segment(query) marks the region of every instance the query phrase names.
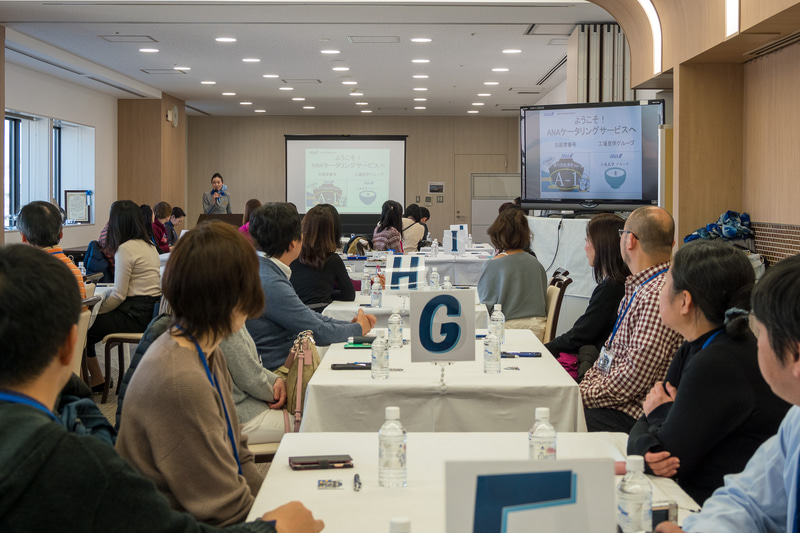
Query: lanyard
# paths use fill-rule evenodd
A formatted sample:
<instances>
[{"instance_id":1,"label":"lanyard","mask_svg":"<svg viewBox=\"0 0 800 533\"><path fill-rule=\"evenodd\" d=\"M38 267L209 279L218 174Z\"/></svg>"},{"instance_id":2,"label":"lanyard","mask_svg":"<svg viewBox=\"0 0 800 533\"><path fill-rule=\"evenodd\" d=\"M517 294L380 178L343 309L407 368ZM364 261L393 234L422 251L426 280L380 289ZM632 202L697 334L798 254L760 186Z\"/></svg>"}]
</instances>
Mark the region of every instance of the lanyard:
<instances>
[{"instance_id":1,"label":"lanyard","mask_svg":"<svg viewBox=\"0 0 800 533\"><path fill-rule=\"evenodd\" d=\"M59 424L61 424L60 419L48 408L38 401L26 395L9 391L0 391L0 401L18 404L27 405L45 413L53 420Z\"/></svg>"},{"instance_id":2,"label":"lanyard","mask_svg":"<svg viewBox=\"0 0 800 533\"><path fill-rule=\"evenodd\" d=\"M707 339L704 343L701 348L701 350L706 348L714 339L717 335L722 332L722 329L720 329Z\"/></svg>"},{"instance_id":3,"label":"lanyard","mask_svg":"<svg viewBox=\"0 0 800 533\"><path fill-rule=\"evenodd\" d=\"M242 475L242 470L237 447L230 418L218 383L214 378L211 372L206 358L199 344L194 338L193 336L187 335L187 336L194 344L197 350L200 360L203 365L207 377L210 383L217 390L222 405L226 420L228 436L231 443L234 458L237 464L239 474ZM178 325L177 328L183 331L182 327Z\"/></svg>"},{"instance_id":4,"label":"lanyard","mask_svg":"<svg viewBox=\"0 0 800 533\"><path fill-rule=\"evenodd\" d=\"M661 274L662 274L668 270L668 267L657 272L652 275L639 285L637 286L627 304L622 314L620 314L615 324L611 335L607 343L607 346L611 347L611 344L622 321L626 315L630 307L632 302L635 298L640 288L647 284L652 280Z\"/></svg>"}]
</instances>

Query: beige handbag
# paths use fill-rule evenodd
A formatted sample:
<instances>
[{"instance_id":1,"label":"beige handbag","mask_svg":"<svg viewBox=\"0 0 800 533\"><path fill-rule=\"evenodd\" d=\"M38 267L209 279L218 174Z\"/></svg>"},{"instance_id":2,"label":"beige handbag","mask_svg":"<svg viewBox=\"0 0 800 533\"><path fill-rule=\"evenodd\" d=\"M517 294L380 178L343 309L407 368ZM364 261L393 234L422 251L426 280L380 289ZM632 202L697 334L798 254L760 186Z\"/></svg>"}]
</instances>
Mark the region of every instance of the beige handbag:
<instances>
[{"instance_id":1,"label":"beige handbag","mask_svg":"<svg viewBox=\"0 0 800 533\"><path fill-rule=\"evenodd\" d=\"M284 411L285 425L285 433L298 432L300 427L307 385L320 363L320 357L311 330L307 330L298 334L283 366L280 367L274 372L286 382L287 397L286 404ZM294 429L291 428L290 415L294 415Z\"/></svg>"}]
</instances>

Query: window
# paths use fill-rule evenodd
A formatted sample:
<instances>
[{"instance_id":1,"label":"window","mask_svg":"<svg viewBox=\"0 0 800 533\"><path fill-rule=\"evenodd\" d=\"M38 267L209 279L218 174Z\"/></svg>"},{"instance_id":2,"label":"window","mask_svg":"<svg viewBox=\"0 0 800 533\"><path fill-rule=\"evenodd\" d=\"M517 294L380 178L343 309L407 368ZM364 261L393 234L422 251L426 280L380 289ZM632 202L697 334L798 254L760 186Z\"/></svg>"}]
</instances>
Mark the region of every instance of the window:
<instances>
[{"instance_id":1,"label":"window","mask_svg":"<svg viewBox=\"0 0 800 533\"><path fill-rule=\"evenodd\" d=\"M64 191L87 190L87 202L90 206L90 220L94 219L90 200L94 190L94 159L95 133L94 128L51 118L32 115L6 110L5 123L5 170L4 225L7 230L16 227L16 216L22 206L36 200L49 201L65 209ZM67 219L66 224L74 223Z\"/></svg>"}]
</instances>

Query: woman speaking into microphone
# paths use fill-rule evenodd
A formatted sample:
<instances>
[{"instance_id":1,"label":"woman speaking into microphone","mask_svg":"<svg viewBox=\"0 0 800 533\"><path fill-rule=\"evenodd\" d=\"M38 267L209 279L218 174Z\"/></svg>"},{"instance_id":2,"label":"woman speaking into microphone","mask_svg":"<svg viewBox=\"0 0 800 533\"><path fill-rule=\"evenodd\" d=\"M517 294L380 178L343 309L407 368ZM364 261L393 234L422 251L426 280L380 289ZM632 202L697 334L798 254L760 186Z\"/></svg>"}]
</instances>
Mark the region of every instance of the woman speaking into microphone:
<instances>
[{"instance_id":1,"label":"woman speaking into microphone","mask_svg":"<svg viewBox=\"0 0 800 533\"><path fill-rule=\"evenodd\" d=\"M219 173L215 173L212 177L211 181L212 187L212 191L203 193L203 210L204 214L232 214L230 198L227 192L227 188L223 183L223 178Z\"/></svg>"}]
</instances>

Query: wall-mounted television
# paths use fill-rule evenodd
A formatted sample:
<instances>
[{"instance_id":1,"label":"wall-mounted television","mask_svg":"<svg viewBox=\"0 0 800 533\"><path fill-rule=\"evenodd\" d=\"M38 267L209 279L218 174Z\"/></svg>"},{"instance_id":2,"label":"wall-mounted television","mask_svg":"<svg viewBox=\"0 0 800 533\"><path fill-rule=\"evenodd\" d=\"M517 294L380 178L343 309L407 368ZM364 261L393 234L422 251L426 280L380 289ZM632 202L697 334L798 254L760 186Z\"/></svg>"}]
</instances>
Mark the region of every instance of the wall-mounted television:
<instances>
[{"instance_id":1,"label":"wall-mounted television","mask_svg":"<svg viewBox=\"0 0 800 533\"><path fill-rule=\"evenodd\" d=\"M659 158L659 126L664 124L664 100L645 100L632 102L527 106L521 108L521 146L522 206L526 209L557 210L632 210L643 205L658 205L661 185Z\"/></svg>"}]
</instances>

